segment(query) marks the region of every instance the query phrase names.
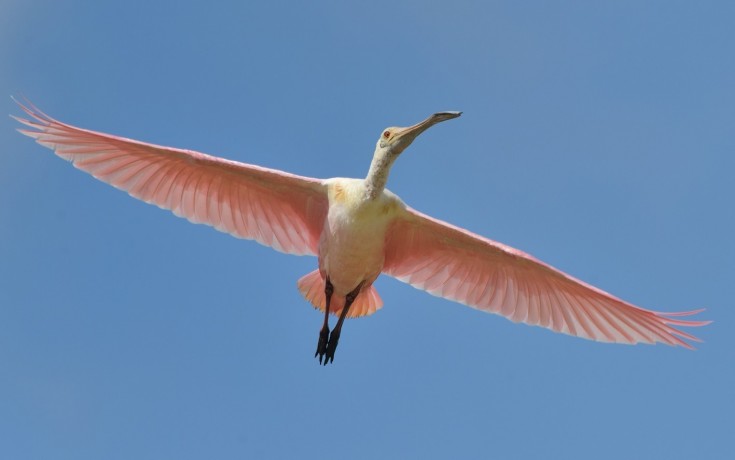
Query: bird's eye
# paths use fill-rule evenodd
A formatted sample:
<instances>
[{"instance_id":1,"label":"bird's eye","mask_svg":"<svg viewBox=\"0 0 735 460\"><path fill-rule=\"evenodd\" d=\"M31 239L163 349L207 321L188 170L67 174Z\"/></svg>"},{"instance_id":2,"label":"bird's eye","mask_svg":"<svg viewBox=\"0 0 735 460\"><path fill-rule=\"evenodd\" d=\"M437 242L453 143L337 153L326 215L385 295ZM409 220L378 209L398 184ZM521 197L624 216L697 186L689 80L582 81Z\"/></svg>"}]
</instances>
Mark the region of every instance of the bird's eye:
<instances>
[{"instance_id":1,"label":"bird's eye","mask_svg":"<svg viewBox=\"0 0 735 460\"><path fill-rule=\"evenodd\" d=\"M383 137L387 139L388 138L389 138L391 133L389 133L391 132L387 130L383 133Z\"/></svg>"}]
</instances>

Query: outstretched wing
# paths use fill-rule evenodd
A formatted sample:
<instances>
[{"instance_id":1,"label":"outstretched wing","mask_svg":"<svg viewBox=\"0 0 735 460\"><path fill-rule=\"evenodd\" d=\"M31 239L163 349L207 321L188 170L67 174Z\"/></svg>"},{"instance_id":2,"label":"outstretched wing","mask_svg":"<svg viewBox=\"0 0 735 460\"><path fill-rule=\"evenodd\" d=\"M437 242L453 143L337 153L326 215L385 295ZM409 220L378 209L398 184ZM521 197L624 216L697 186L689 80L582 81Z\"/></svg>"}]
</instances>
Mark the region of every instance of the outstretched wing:
<instances>
[{"instance_id":1,"label":"outstretched wing","mask_svg":"<svg viewBox=\"0 0 735 460\"><path fill-rule=\"evenodd\" d=\"M194 223L205 223L239 238L252 239L285 253L315 255L328 205L326 187L321 180L299 176L280 171L228 160L192 151L160 146L79 128L57 121L33 106L28 107L18 104L32 119L14 118L32 129L18 129L78 168L101 180L127 192L132 196L165 209Z\"/></svg>"},{"instance_id":2,"label":"outstretched wing","mask_svg":"<svg viewBox=\"0 0 735 460\"><path fill-rule=\"evenodd\" d=\"M555 331L598 341L624 343L662 343L693 348L681 338L700 341L695 337L680 330L674 326L703 326L710 322L685 320L677 318L697 313L703 310L675 313L662 313L639 308L564 273L520 251L427 216L407 207L399 216L389 230L386 245L385 273L432 294L462 303L481 310L501 315L513 321L546 327Z\"/></svg>"}]
</instances>

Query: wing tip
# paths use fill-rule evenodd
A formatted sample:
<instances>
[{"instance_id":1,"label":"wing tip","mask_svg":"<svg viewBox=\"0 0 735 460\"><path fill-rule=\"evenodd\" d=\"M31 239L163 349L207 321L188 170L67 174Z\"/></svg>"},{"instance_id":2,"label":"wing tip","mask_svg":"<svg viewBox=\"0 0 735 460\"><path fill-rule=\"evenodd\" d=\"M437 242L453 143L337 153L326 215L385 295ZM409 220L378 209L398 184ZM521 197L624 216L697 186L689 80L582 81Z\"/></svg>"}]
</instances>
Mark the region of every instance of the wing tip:
<instances>
[{"instance_id":1,"label":"wing tip","mask_svg":"<svg viewBox=\"0 0 735 460\"><path fill-rule=\"evenodd\" d=\"M714 322L713 320L685 320L677 318L695 315L706 311L706 307L694 310L679 312L656 312L656 317L667 326L692 327L701 327L706 326ZM674 327L671 327L670 334L676 339L674 345L679 345L690 350L697 350L692 344L682 339L685 339L693 342L704 343L704 341L698 337L683 331Z\"/></svg>"},{"instance_id":2,"label":"wing tip","mask_svg":"<svg viewBox=\"0 0 735 460\"><path fill-rule=\"evenodd\" d=\"M708 325L714 322L713 320L702 320L678 319L676 318L692 316L706 311L705 307L699 309L680 312L654 312L657 318L664 323L667 324L686 327L700 327Z\"/></svg>"},{"instance_id":3,"label":"wing tip","mask_svg":"<svg viewBox=\"0 0 735 460\"><path fill-rule=\"evenodd\" d=\"M12 95L10 97L18 106L23 111L37 121L45 125L55 122L55 120L40 109L31 101L26 96L21 96L22 101ZM26 124L29 120L20 119L13 115L9 116L20 122Z\"/></svg>"}]
</instances>

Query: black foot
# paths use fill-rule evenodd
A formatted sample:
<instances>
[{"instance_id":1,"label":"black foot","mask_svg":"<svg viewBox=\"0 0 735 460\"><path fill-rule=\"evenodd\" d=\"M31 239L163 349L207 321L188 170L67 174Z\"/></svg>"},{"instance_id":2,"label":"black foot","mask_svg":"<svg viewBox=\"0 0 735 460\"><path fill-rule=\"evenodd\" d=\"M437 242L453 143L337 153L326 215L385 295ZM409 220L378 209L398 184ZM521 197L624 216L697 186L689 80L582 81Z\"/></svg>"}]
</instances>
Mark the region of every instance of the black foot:
<instances>
[{"instance_id":1,"label":"black foot","mask_svg":"<svg viewBox=\"0 0 735 460\"><path fill-rule=\"evenodd\" d=\"M325 357L324 365L334 360L334 356L339 340L340 333L338 330L332 332L329 339L326 350L326 359ZM321 365L321 359L320 362Z\"/></svg>"},{"instance_id":2,"label":"black foot","mask_svg":"<svg viewBox=\"0 0 735 460\"><path fill-rule=\"evenodd\" d=\"M328 349L328 345L329 329L325 326L320 331L318 344L316 352L314 356L317 357L318 355L320 364L322 364L323 357L327 353ZM326 361L323 363L326 364Z\"/></svg>"}]
</instances>

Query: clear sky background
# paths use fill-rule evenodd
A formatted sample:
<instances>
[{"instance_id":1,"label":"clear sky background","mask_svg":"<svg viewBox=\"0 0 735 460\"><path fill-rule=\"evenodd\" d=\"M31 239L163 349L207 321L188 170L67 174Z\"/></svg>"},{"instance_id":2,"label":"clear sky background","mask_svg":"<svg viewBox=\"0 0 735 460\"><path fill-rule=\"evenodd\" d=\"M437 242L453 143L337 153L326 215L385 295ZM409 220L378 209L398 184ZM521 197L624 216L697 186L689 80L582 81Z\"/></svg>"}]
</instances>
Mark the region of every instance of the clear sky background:
<instances>
[{"instance_id":1,"label":"clear sky background","mask_svg":"<svg viewBox=\"0 0 735 460\"><path fill-rule=\"evenodd\" d=\"M315 268L316 258L291 256L190 223L94 180L14 131L18 124L8 118L0 123L0 459L395 458L731 459L735 406L735 210L735 2L648 1L562 2L371 1L245 2L0 0L0 112L19 114L9 95L25 95L54 117L79 126L317 177L364 177L378 136L385 126L413 124L436 110L463 110L465 115L426 132L396 163L388 187L419 210L526 251L578 277L644 307L666 311L708 308L700 317L716 323L694 331L705 341L693 352L681 348L600 344L521 325L434 297L386 277L376 283L386 306L374 316L346 322L334 365L321 368L313 357L322 318L295 290L296 279Z\"/></svg>"}]
</instances>

